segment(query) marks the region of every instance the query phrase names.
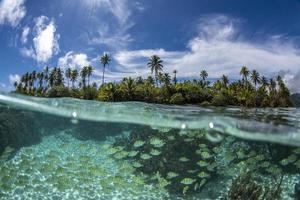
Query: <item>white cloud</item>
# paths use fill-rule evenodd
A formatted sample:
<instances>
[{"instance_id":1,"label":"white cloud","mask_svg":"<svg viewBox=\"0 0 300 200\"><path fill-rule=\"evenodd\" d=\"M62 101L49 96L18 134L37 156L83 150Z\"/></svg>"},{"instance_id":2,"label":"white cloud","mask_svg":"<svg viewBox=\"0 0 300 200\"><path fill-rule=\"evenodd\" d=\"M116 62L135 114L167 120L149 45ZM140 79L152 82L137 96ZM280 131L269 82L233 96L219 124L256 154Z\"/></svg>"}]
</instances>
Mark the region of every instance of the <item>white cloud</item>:
<instances>
[{"instance_id":1,"label":"white cloud","mask_svg":"<svg viewBox=\"0 0 300 200\"><path fill-rule=\"evenodd\" d=\"M88 56L85 54L75 54L74 52L70 51L64 56L60 58L59 58L58 62L58 66L62 68L82 68L82 67L90 65L92 63L88 60Z\"/></svg>"},{"instance_id":2,"label":"white cloud","mask_svg":"<svg viewBox=\"0 0 300 200\"><path fill-rule=\"evenodd\" d=\"M283 73L281 74L283 77L285 82L292 93L300 93L300 70L297 71L299 72L293 73L289 71L285 72L281 72Z\"/></svg>"},{"instance_id":3,"label":"white cloud","mask_svg":"<svg viewBox=\"0 0 300 200\"><path fill-rule=\"evenodd\" d=\"M101 12L108 12L112 14L118 21L118 22L120 25L124 25L126 24L129 17L130 17L131 13L130 9L128 9L128 6L130 2L127 0L94 0L82 1L80 0L80 4L81 3L88 7L89 12L96 11L100 8L101 10Z\"/></svg>"},{"instance_id":4,"label":"white cloud","mask_svg":"<svg viewBox=\"0 0 300 200\"><path fill-rule=\"evenodd\" d=\"M137 3L133 1L127 0L91 0L89 1L81 1L84 5L88 6L90 12L96 19L92 26L93 28L85 36L87 40L90 45L104 45L109 48L114 49L124 49L134 40L128 32L128 31L134 24L134 23L131 17L132 15L132 10L136 8L142 7L141 3ZM98 12L100 13L92 13L94 12ZM98 14L101 13L101 15Z\"/></svg>"},{"instance_id":5,"label":"white cloud","mask_svg":"<svg viewBox=\"0 0 300 200\"><path fill-rule=\"evenodd\" d=\"M101 44L105 45L110 48L115 49L123 49L127 47L129 43L133 41L133 40L130 34L126 33L126 31L119 29L113 34L111 34L111 30L108 30L103 27L99 28L95 35L97 36L87 39L89 40L88 43L92 45L101 45Z\"/></svg>"},{"instance_id":6,"label":"white cloud","mask_svg":"<svg viewBox=\"0 0 300 200\"><path fill-rule=\"evenodd\" d=\"M121 78L125 76L145 76L149 75L150 70L147 66L147 59L151 57L153 54L158 55L167 63L174 63L175 59L184 56L185 52L175 52L177 51L170 52L166 51L163 49L157 49L153 50L149 49L149 50L124 51L121 51L114 55L114 60L116 60L119 65L117 65L116 70L119 72L121 72L120 77Z\"/></svg>"},{"instance_id":7,"label":"white cloud","mask_svg":"<svg viewBox=\"0 0 300 200\"><path fill-rule=\"evenodd\" d=\"M9 81L12 86L15 82L19 82L21 78L20 75L16 74L10 74L9 77Z\"/></svg>"},{"instance_id":8,"label":"white cloud","mask_svg":"<svg viewBox=\"0 0 300 200\"><path fill-rule=\"evenodd\" d=\"M53 56L58 54L59 50L59 46L58 41L60 37L60 35L56 33L56 26L53 20L49 20L47 16L41 16L35 19L35 25L33 29L34 30L33 47L25 47L21 49L21 52L23 56L31 57L35 59L37 62L41 63L45 63L53 57Z\"/></svg>"},{"instance_id":9,"label":"white cloud","mask_svg":"<svg viewBox=\"0 0 300 200\"><path fill-rule=\"evenodd\" d=\"M222 74L226 74L233 78L238 77L241 66L245 65L252 69L256 69L265 75L269 76L281 70L287 70L293 73L300 69L300 50L295 47L291 41L286 42L281 40L281 37L273 37L261 43L250 42L242 39L236 40L236 36L241 32L238 27L239 23L225 16L218 15L207 17L207 16L200 20L199 25L198 35L190 40L187 45L187 50L179 52L177 51L167 51L163 49L149 49L130 51L120 51L114 57L118 64L117 72L124 72L124 76L131 74L149 74L149 70L146 66L147 60L151 55L156 54L160 56L164 61L164 71L171 73L175 69L179 70L178 77L198 77L201 70L206 69L211 78L219 78Z\"/></svg>"},{"instance_id":10,"label":"white cloud","mask_svg":"<svg viewBox=\"0 0 300 200\"><path fill-rule=\"evenodd\" d=\"M27 26L23 28L23 31L21 37L21 42L22 44L26 44L28 40L28 36L30 31L30 28Z\"/></svg>"},{"instance_id":11,"label":"white cloud","mask_svg":"<svg viewBox=\"0 0 300 200\"><path fill-rule=\"evenodd\" d=\"M12 27L16 27L23 18L25 17L26 13L26 9L24 5L25 1L26 0L2 0L0 3L0 25L4 24L8 24L12 26Z\"/></svg>"}]
</instances>

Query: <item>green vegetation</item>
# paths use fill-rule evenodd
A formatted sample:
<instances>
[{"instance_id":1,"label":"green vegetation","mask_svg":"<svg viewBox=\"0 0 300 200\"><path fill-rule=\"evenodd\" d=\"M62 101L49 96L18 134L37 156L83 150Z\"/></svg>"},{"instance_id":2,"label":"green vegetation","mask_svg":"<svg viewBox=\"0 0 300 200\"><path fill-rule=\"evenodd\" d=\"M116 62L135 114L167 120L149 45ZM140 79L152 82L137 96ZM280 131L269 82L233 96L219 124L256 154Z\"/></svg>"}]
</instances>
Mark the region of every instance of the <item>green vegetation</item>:
<instances>
[{"instance_id":1,"label":"green vegetation","mask_svg":"<svg viewBox=\"0 0 300 200\"><path fill-rule=\"evenodd\" d=\"M240 73L242 79L230 82L228 76L222 75L220 79L212 83L207 80L208 74L206 70L201 70L199 79L187 80L181 82L177 80L178 70L173 71L173 78L167 73L163 73L163 60L155 54L149 60L147 64L152 76L149 76L145 79L141 77L133 78L127 77L117 83L104 83L105 70L111 60L109 54L104 54L100 60L103 66L102 84L99 88L95 82L90 85L90 79L95 69L91 66L85 66L80 70L67 68L64 73L60 67L55 67L51 70L47 67L41 72L34 71L23 75L20 81L14 84L17 93L41 97L71 97L91 100L110 101L139 101L152 103L171 104L198 104L204 106L214 105L215 106L225 106L229 105L236 106L259 107L288 107L293 105L290 97L290 93L284 82L280 76L269 80L265 77L260 75L256 70L251 71L245 66L242 67Z\"/></svg>"}]
</instances>

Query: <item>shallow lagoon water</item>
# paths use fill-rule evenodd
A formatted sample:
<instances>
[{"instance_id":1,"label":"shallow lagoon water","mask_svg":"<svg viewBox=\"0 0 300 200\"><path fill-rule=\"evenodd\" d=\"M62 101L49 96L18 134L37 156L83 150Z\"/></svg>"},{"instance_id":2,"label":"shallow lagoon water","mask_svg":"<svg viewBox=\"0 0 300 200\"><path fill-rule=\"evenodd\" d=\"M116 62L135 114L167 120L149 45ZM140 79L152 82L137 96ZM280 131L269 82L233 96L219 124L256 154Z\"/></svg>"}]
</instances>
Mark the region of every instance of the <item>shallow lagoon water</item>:
<instances>
[{"instance_id":1,"label":"shallow lagoon water","mask_svg":"<svg viewBox=\"0 0 300 200\"><path fill-rule=\"evenodd\" d=\"M300 110L295 108L261 109L221 108L189 106L174 106L156 105L133 102L115 103L105 103L64 98L60 99L42 99L2 93L0 97L0 150L1 154L0 169L0 199L295 199L299 198L300 188Z\"/></svg>"}]
</instances>

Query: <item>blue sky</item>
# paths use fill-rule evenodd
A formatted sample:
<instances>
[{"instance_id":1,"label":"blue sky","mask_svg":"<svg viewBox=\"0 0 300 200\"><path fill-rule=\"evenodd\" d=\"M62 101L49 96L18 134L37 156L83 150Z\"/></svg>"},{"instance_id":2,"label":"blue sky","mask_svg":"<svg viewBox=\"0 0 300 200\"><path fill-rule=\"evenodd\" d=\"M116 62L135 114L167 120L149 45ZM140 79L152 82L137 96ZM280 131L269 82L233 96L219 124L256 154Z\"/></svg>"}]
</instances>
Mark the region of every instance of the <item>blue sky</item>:
<instances>
[{"instance_id":1,"label":"blue sky","mask_svg":"<svg viewBox=\"0 0 300 200\"><path fill-rule=\"evenodd\" d=\"M149 76L149 70L146 66L147 58L154 54L159 55L164 61L165 65L164 70L170 73L175 69L179 71L178 76L182 78L191 78L198 77L201 70L206 68L211 78L217 78L226 73L231 78L238 78L240 67L244 65L257 70L269 77L281 74L293 92L300 92L300 0L185 0L84 0L0 0L0 89L9 90L13 81L18 80L20 75L27 71L42 70L44 66L54 66L78 68L91 64L96 68L94 80L98 80L102 70L98 57L105 51L112 55L112 62L107 71L107 81L118 80L126 76Z\"/></svg>"}]
</instances>

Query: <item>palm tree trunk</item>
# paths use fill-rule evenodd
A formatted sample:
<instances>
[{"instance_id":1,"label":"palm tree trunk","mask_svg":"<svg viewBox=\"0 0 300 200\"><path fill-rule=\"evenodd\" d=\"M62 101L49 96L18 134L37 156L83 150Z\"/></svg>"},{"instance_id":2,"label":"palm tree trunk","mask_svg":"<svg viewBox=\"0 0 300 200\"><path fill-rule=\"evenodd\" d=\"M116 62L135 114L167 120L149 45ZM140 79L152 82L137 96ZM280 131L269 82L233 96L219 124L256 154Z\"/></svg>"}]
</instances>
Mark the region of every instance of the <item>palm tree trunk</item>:
<instances>
[{"instance_id":1,"label":"palm tree trunk","mask_svg":"<svg viewBox=\"0 0 300 200\"><path fill-rule=\"evenodd\" d=\"M105 64L103 67L103 72L102 81L102 85L104 85L104 80L105 68Z\"/></svg>"},{"instance_id":2,"label":"palm tree trunk","mask_svg":"<svg viewBox=\"0 0 300 200\"><path fill-rule=\"evenodd\" d=\"M175 82L175 86L177 83L177 76L175 72L175 78L174 76L175 80L174 78Z\"/></svg>"}]
</instances>

